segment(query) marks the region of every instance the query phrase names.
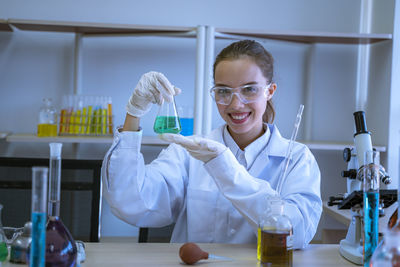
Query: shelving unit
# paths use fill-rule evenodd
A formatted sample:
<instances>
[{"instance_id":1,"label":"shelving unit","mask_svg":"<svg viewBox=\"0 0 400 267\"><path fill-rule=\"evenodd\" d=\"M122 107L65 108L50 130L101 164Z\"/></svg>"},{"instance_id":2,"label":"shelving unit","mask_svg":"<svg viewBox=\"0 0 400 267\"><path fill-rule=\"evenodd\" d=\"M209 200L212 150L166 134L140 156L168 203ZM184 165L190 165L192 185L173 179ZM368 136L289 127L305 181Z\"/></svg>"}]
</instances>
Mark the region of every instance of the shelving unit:
<instances>
[{"instance_id":1,"label":"shelving unit","mask_svg":"<svg viewBox=\"0 0 400 267\"><path fill-rule=\"evenodd\" d=\"M6 142L27 142L48 143L52 142L69 143L89 143L108 144L112 144L113 137L84 137L86 136L78 137L65 137L61 136L53 137L38 137L32 134L11 134L6 137ZM142 141L142 145L168 145L168 143L160 139L156 136L143 136Z\"/></svg>"},{"instance_id":2,"label":"shelving unit","mask_svg":"<svg viewBox=\"0 0 400 267\"><path fill-rule=\"evenodd\" d=\"M29 142L48 143L52 142L69 143L90 143L107 144L111 144L113 139L112 137L47 137L38 137L32 134L11 134L6 137L6 142ZM300 142L308 146L311 150L334 151L343 151L344 148L348 147L352 148L355 144L345 143L338 143L316 142L309 142L300 140ZM169 144L155 136L143 136L142 141L142 145L161 145L165 146ZM386 152L386 146L374 146L375 150L382 152Z\"/></svg>"},{"instance_id":3,"label":"shelving unit","mask_svg":"<svg viewBox=\"0 0 400 267\"><path fill-rule=\"evenodd\" d=\"M11 32L12 30L12 29L9 25L9 24L6 20L0 19L0 31L6 31Z\"/></svg>"},{"instance_id":4,"label":"shelving unit","mask_svg":"<svg viewBox=\"0 0 400 267\"><path fill-rule=\"evenodd\" d=\"M83 37L141 36L155 36L196 38L196 82L194 96L194 134L206 134L211 129L211 99L203 88L207 88L211 82L209 73L211 72L214 55L214 39L233 39L254 38L308 44L349 44L358 45L361 51L358 55L359 61L357 68L359 78L368 78L368 68L365 68L366 53L363 49L380 43L391 42L390 49L394 59L389 68L392 80L387 91L389 95L387 99L392 99L395 95L395 88L400 86L399 78L394 77L400 73L399 63L395 56L399 54L400 43L397 30L400 13L398 5L395 10L394 33L362 33L274 31L220 28L215 28L211 26L185 27L153 26L141 25L52 21L24 20L10 19L6 21L0 21L0 30L12 30L11 26L20 30L58 32L75 33L74 92L78 94L81 93L80 84L81 61L82 53L81 43ZM396 139L396 129L389 129L387 136L376 148L381 152L385 152L388 163L387 169L393 177L399 177L399 161L398 148L400 141ZM353 146L353 144L344 144L333 142L323 142L313 141L306 132L304 143L314 150L339 151L346 147ZM57 137L58 141L73 143L110 143L112 138L66 137ZM48 142L52 139L44 139L31 136L13 134L7 137L7 142ZM390 100L388 104L388 117L384 118L390 125L394 125L395 118L400 116ZM156 145L164 145L164 143L156 137L143 137L143 144ZM311 128L311 110L304 115L304 127ZM313 100L306 88L304 94L305 102ZM374 116L375 121L380 120Z\"/></svg>"}]
</instances>

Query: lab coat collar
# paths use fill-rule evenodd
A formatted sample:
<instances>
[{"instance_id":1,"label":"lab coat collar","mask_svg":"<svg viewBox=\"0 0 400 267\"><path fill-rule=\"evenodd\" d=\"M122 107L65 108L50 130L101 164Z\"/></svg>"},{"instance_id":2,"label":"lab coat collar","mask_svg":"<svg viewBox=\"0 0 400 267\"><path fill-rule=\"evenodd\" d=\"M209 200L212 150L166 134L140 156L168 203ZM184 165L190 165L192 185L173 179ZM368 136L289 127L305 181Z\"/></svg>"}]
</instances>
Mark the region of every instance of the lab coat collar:
<instances>
[{"instance_id":1,"label":"lab coat collar","mask_svg":"<svg viewBox=\"0 0 400 267\"><path fill-rule=\"evenodd\" d=\"M272 156L281 157L285 157L289 144L289 140L281 136L281 135L278 129L275 125L269 124L268 123L269 130L270 128L271 136L269 142L264 151L267 155Z\"/></svg>"},{"instance_id":2,"label":"lab coat collar","mask_svg":"<svg viewBox=\"0 0 400 267\"><path fill-rule=\"evenodd\" d=\"M270 131L270 136L268 144L260 154L264 154L268 156L283 157L285 157L289 143L289 140L281 136L281 135L278 129L275 125L271 124L267 124L268 127ZM223 133L225 125L223 125L211 132L208 136L208 138L210 138L219 142L223 144L225 144L223 138Z\"/></svg>"},{"instance_id":3,"label":"lab coat collar","mask_svg":"<svg viewBox=\"0 0 400 267\"><path fill-rule=\"evenodd\" d=\"M256 158L248 171L250 175L254 177L258 177L265 167L266 163L270 160L270 157L278 157L283 158L285 157L289 142L288 140L282 137L279 131L275 125L267 124L270 131L270 137L268 143L263 150ZM221 143L224 144L223 135L225 124L209 134L208 137Z\"/></svg>"}]
</instances>

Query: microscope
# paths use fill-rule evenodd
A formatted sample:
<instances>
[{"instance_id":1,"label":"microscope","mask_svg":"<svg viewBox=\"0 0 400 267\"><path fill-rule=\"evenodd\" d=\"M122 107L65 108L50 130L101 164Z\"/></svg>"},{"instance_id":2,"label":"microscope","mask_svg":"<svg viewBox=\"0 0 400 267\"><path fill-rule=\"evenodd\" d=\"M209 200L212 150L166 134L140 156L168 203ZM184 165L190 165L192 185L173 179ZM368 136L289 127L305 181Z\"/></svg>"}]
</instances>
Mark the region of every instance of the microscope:
<instances>
[{"instance_id":1,"label":"microscope","mask_svg":"<svg viewBox=\"0 0 400 267\"><path fill-rule=\"evenodd\" d=\"M335 197L329 197L328 206L338 205L338 209L351 209L352 219L345 239L340 241L340 253L343 257L352 262L359 265L363 265L363 224L364 220L363 215L363 180L362 169L368 164L372 163L372 158L364 158L367 151L374 151L371 139L371 134L367 129L364 111L358 111L354 113L356 133L354 135L354 148L345 148L343 152L343 158L347 165L347 170L342 171L342 177L347 178L347 191L343 196ZM384 216L384 209L393 204L397 199L397 190L379 189L379 217ZM386 185L391 184L391 179L383 167L379 165L379 183Z\"/></svg>"}]
</instances>

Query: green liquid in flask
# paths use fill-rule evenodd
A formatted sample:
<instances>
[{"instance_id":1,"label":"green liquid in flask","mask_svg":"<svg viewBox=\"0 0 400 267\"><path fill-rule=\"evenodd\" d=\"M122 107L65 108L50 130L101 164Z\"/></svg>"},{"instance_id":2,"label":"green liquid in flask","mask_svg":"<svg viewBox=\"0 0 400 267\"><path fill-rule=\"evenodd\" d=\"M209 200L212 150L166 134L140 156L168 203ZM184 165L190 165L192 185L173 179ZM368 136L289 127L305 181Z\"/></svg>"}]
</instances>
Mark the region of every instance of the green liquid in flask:
<instances>
[{"instance_id":1,"label":"green liquid in flask","mask_svg":"<svg viewBox=\"0 0 400 267\"><path fill-rule=\"evenodd\" d=\"M180 132L181 132L181 127L180 122L178 117L172 116L157 116L154 125L154 131L159 134L168 133L172 133L176 134Z\"/></svg>"}]
</instances>

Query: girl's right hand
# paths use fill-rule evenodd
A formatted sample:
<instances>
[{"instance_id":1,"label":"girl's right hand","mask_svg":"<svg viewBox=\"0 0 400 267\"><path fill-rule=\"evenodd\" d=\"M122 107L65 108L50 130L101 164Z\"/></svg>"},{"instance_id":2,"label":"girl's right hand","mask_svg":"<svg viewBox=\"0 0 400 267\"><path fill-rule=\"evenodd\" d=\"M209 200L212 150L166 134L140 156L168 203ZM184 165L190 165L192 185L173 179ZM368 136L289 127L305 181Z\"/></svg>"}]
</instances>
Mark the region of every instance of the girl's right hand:
<instances>
[{"instance_id":1,"label":"girl's right hand","mask_svg":"<svg viewBox=\"0 0 400 267\"><path fill-rule=\"evenodd\" d=\"M168 80L163 74L158 72L153 71L144 74L139 81L134 91L127 104L126 109L128 114L135 117L140 117L147 113L150 109L152 103L161 105L163 101L171 102L174 95L178 95L181 91L180 89L172 85Z\"/></svg>"}]
</instances>

